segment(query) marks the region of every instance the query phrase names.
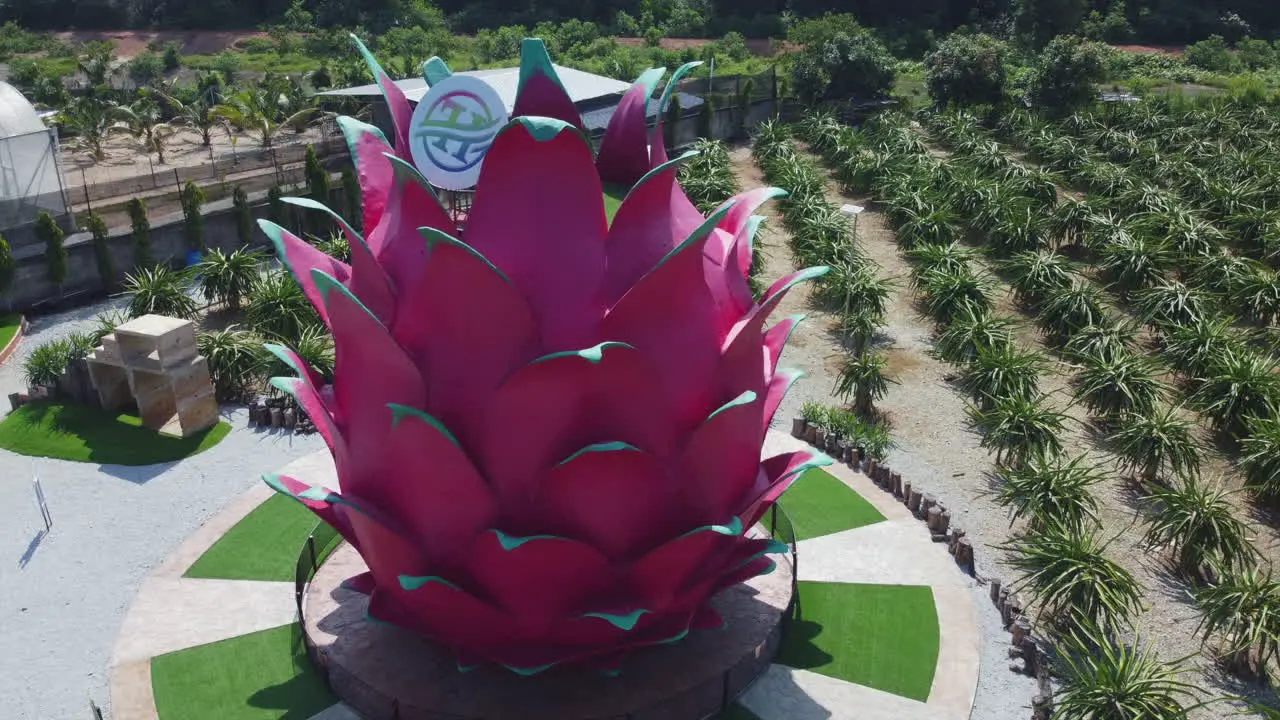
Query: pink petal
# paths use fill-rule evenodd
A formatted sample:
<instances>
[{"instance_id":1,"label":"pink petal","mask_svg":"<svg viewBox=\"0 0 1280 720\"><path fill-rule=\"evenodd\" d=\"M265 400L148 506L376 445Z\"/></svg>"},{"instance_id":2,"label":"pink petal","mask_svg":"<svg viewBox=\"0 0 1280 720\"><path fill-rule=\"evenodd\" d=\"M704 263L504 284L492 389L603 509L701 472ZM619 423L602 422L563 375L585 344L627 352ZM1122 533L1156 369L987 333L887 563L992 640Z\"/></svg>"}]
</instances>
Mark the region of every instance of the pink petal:
<instances>
[{"instance_id":1,"label":"pink petal","mask_svg":"<svg viewBox=\"0 0 1280 720\"><path fill-rule=\"evenodd\" d=\"M428 384L429 410L454 432L466 446L478 441L488 419L474 409L485 404L502 381L512 372L537 356L538 329L524 296L505 276L465 243L428 229L418 242L430 247L430 255L420 279L401 297L402 308L392 334L411 357Z\"/></svg>"},{"instance_id":2,"label":"pink petal","mask_svg":"<svg viewBox=\"0 0 1280 720\"><path fill-rule=\"evenodd\" d=\"M389 404L424 407L427 394L418 370L382 324L352 295L332 278L317 271L313 276L322 294L329 313L335 344L334 398L340 410L341 426L351 458L374 458L382 452L387 432L394 420ZM362 494L366 483L383 482L374 463L352 462L342 480L345 492Z\"/></svg>"},{"instance_id":3,"label":"pink petal","mask_svg":"<svg viewBox=\"0 0 1280 720\"><path fill-rule=\"evenodd\" d=\"M522 635L543 636L554 621L580 615L591 597L609 588L612 577L608 560L599 552L586 543L549 536L513 537L495 530L481 534L470 551L468 564L475 580L495 602L512 616Z\"/></svg>"},{"instance_id":4,"label":"pink petal","mask_svg":"<svg viewBox=\"0 0 1280 720\"><path fill-rule=\"evenodd\" d=\"M691 481L682 484L682 514L690 523L707 524L734 515L743 496L755 482L762 431L760 400L755 392L747 391L714 412L691 436L680 463L681 475Z\"/></svg>"},{"instance_id":5,"label":"pink petal","mask_svg":"<svg viewBox=\"0 0 1280 720\"><path fill-rule=\"evenodd\" d=\"M665 72L664 68L645 71L624 95L614 112L601 142L596 164L601 179L605 182L630 187L642 177L651 168L648 141L647 112L650 97L659 79Z\"/></svg>"},{"instance_id":6,"label":"pink petal","mask_svg":"<svg viewBox=\"0 0 1280 720\"><path fill-rule=\"evenodd\" d=\"M779 455L763 460L755 486L747 496L743 511L740 515L745 526L750 527L758 522L768 508L786 491L802 472L808 469L833 464L830 457L815 451L803 450Z\"/></svg>"},{"instance_id":7,"label":"pink petal","mask_svg":"<svg viewBox=\"0 0 1280 720\"><path fill-rule=\"evenodd\" d=\"M666 543L639 560L632 566L629 581L644 607L665 608L686 598L679 590L701 569L706 565L709 558L727 554L739 543L742 524L735 519L731 525L718 525L699 528Z\"/></svg>"},{"instance_id":8,"label":"pink petal","mask_svg":"<svg viewBox=\"0 0 1280 720\"><path fill-rule=\"evenodd\" d=\"M614 560L629 558L680 532L670 511L673 485L663 464L655 457L624 443L610 443L588 447L551 469L540 482L541 501L539 509L545 518L547 532L587 542Z\"/></svg>"},{"instance_id":9,"label":"pink petal","mask_svg":"<svg viewBox=\"0 0 1280 720\"><path fill-rule=\"evenodd\" d=\"M337 122L346 136L349 152L354 161L361 192L364 231L369 232L375 227L383 215L393 183L392 169L384 155L394 151L380 131L375 127L347 117L340 117Z\"/></svg>"},{"instance_id":10,"label":"pink petal","mask_svg":"<svg viewBox=\"0 0 1280 720\"><path fill-rule=\"evenodd\" d=\"M526 116L537 116L557 119L583 130L581 116L560 81L542 40L533 38L524 38L521 47L520 82L511 117Z\"/></svg>"},{"instance_id":11,"label":"pink petal","mask_svg":"<svg viewBox=\"0 0 1280 720\"><path fill-rule=\"evenodd\" d=\"M693 153L686 154L650 171L630 190L620 206L609 229L605 247L606 258L604 300L607 307L613 304L705 221L695 208L692 215L673 214L673 198L678 194L683 197L676 184L679 167L693 157Z\"/></svg>"},{"instance_id":12,"label":"pink petal","mask_svg":"<svg viewBox=\"0 0 1280 720\"><path fill-rule=\"evenodd\" d=\"M394 421L386 436L383 455L377 459L387 481L376 488L381 497L369 497L399 519L424 550L433 565L460 567L464 555L476 536L496 520L496 504L485 482L451 433L434 418L413 408L393 406Z\"/></svg>"},{"instance_id":13,"label":"pink petal","mask_svg":"<svg viewBox=\"0 0 1280 720\"><path fill-rule=\"evenodd\" d=\"M794 383L806 374L802 371L794 369L787 369L775 373L769 381L762 410L762 430L767 431L770 424L786 394Z\"/></svg>"},{"instance_id":14,"label":"pink petal","mask_svg":"<svg viewBox=\"0 0 1280 720\"><path fill-rule=\"evenodd\" d=\"M763 342L765 347L767 360L766 371L770 378L776 371L777 366L792 332L805 318L805 314L797 314L783 319L764 334Z\"/></svg>"},{"instance_id":15,"label":"pink petal","mask_svg":"<svg viewBox=\"0 0 1280 720\"><path fill-rule=\"evenodd\" d=\"M539 359L512 374L484 409L485 432L479 447L480 464L507 518L528 517L528 509L537 502L538 480L550 468L580 449L594 443L622 440L659 456L670 451L676 434L670 423L661 420L669 415L660 396L653 391L658 376L645 357L636 351L614 342L575 352L559 353ZM508 528L515 533L537 533L542 529L532 525Z\"/></svg>"},{"instance_id":16,"label":"pink petal","mask_svg":"<svg viewBox=\"0 0 1280 720\"><path fill-rule=\"evenodd\" d=\"M492 653L520 639L510 615L452 583L436 576L418 576L406 575L399 578L399 583L389 594L407 620L430 637L444 645L466 651L468 658L478 656L494 661ZM370 615L398 624L404 622L379 614L371 601Z\"/></svg>"},{"instance_id":17,"label":"pink petal","mask_svg":"<svg viewBox=\"0 0 1280 720\"><path fill-rule=\"evenodd\" d=\"M346 540L359 550L360 546L359 540L341 506L337 495L326 488L312 486L292 477L280 474L263 475L264 482L276 492L293 498L312 511L315 515L338 531Z\"/></svg>"},{"instance_id":18,"label":"pink petal","mask_svg":"<svg viewBox=\"0 0 1280 720\"><path fill-rule=\"evenodd\" d=\"M633 287L608 313L601 328L601 335L630 344L648 357L664 382L666 396L672 404L673 419L678 429L687 429L701 422L717 404L718 396L715 379L720 361L720 343L716 332L718 316L703 275L703 251L717 218L713 216L687 240Z\"/></svg>"},{"instance_id":19,"label":"pink petal","mask_svg":"<svg viewBox=\"0 0 1280 720\"><path fill-rule=\"evenodd\" d=\"M407 161L412 161L408 139L413 109L403 92L383 69L376 59L356 36L352 34L352 38L380 88L391 114L394 126L394 143L397 154Z\"/></svg>"},{"instance_id":20,"label":"pink petal","mask_svg":"<svg viewBox=\"0 0 1280 720\"><path fill-rule=\"evenodd\" d=\"M323 321L329 325L328 314L321 296L312 277L312 270L318 270L332 277L340 283L348 283L351 276L351 267L333 258L274 223L260 219L259 226L272 243L281 262L286 266L302 288L305 295L315 308Z\"/></svg>"},{"instance_id":21,"label":"pink petal","mask_svg":"<svg viewBox=\"0 0 1280 720\"><path fill-rule=\"evenodd\" d=\"M286 203L327 214L345 233L351 252L351 278L344 284L386 325L393 321L395 310L395 298L388 278L361 236L337 213L327 206L309 198L290 197L283 199Z\"/></svg>"},{"instance_id":22,"label":"pink petal","mask_svg":"<svg viewBox=\"0 0 1280 720\"><path fill-rule=\"evenodd\" d=\"M455 232L456 228L423 178L412 166L394 156L386 156L395 176L382 222L369 234L368 246L392 282L396 291L403 296L423 272L427 255L427 247L417 229L427 227L449 233Z\"/></svg>"},{"instance_id":23,"label":"pink petal","mask_svg":"<svg viewBox=\"0 0 1280 720\"><path fill-rule=\"evenodd\" d=\"M564 122L543 118L516 118L495 139L483 165L466 231L466 240L512 280L524 292L542 330L544 349L553 350L583 347L595 341L595 330L602 312L599 288L604 266L604 244L607 231L601 183L594 170L590 146L581 135ZM555 182L548 182L547 169L555 168Z\"/></svg>"}]
</instances>

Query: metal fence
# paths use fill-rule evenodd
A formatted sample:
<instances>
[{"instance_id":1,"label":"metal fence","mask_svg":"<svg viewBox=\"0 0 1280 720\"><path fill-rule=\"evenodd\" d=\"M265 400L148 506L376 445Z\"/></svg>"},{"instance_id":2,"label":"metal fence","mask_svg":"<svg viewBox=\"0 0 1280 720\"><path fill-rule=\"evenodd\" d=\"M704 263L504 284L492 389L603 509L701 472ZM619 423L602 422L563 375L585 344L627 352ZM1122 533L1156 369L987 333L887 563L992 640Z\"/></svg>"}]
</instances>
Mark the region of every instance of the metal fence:
<instances>
[{"instance_id":1,"label":"metal fence","mask_svg":"<svg viewBox=\"0 0 1280 720\"><path fill-rule=\"evenodd\" d=\"M342 673L339 683L345 688L385 702L392 718L400 718L400 701L394 698L386 698L362 680L339 668L329 667L323 655L311 640L307 632L304 610L307 588L322 564L339 545L342 539L338 532L327 523L319 522L300 550L295 567L295 600L297 609L299 636L294 637L294 643L302 643L311 662L325 684L332 689L338 679L334 673ZM776 502L760 523L771 537L787 545L791 567L791 601L783 613L778 630L776 647L780 651L786 640L791 623L799 617L800 605L799 601L797 540L793 523L781 505ZM735 671L741 669L738 664L723 672L719 679L720 705L719 712L725 712L758 675L753 675L745 684ZM432 717L451 720L484 720L481 718L433 711Z\"/></svg>"},{"instance_id":2,"label":"metal fence","mask_svg":"<svg viewBox=\"0 0 1280 720\"><path fill-rule=\"evenodd\" d=\"M91 178L85 168L66 169L68 198L73 205L88 205L132 197L177 192L189 181L204 186L226 181L228 176L246 174L257 176L270 169L276 176L275 184L285 184L292 175L302 176L300 172L293 172L304 163L308 147L314 146L321 160L347 154L348 148L335 122L326 122L320 126L322 137L313 141L287 130L279 133L272 147L231 145L229 150L208 149L199 165L159 165L151 154L147 155L147 166L144 170L137 165L120 167L119 177ZM98 169L95 173L112 173Z\"/></svg>"}]
</instances>

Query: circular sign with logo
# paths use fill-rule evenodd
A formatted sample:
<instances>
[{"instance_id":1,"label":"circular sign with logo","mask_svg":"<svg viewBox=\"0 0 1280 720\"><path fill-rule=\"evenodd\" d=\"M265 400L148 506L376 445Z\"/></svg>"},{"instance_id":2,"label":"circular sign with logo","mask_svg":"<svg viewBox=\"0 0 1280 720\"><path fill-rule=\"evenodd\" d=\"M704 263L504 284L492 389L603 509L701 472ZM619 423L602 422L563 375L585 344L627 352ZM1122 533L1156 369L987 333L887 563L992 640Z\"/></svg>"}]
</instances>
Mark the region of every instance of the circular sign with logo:
<instances>
[{"instance_id":1,"label":"circular sign with logo","mask_svg":"<svg viewBox=\"0 0 1280 720\"><path fill-rule=\"evenodd\" d=\"M497 134L507 124L508 116L501 98L493 88L481 80L470 76L453 75L433 85L416 107L411 123L410 142L414 163L427 180L438 187L450 190L464 190L475 186L484 156Z\"/></svg>"}]
</instances>

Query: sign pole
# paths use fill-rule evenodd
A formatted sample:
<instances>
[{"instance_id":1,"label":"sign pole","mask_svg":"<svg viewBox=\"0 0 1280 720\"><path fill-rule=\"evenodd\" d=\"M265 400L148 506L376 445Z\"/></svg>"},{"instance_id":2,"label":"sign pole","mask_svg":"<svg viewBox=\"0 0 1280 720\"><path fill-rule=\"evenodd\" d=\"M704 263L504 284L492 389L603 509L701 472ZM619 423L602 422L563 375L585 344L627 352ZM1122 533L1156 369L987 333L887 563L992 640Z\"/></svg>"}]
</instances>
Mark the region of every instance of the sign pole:
<instances>
[{"instance_id":1,"label":"sign pole","mask_svg":"<svg viewBox=\"0 0 1280 720\"><path fill-rule=\"evenodd\" d=\"M52 521L43 490L40 482L37 476L33 478L33 487L42 518L46 526L46 532L51 532Z\"/></svg>"}]
</instances>

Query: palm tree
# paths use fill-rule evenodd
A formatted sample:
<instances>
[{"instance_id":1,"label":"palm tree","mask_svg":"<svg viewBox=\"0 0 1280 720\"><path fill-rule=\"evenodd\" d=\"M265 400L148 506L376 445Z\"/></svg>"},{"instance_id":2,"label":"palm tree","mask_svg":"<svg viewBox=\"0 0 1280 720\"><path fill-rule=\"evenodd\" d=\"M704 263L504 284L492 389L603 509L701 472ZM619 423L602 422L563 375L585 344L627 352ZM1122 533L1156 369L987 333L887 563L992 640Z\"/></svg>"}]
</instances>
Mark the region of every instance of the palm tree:
<instances>
[{"instance_id":1,"label":"palm tree","mask_svg":"<svg viewBox=\"0 0 1280 720\"><path fill-rule=\"evenodd\" d=\"M1251 417L1246 420L1247 434L1241 441L1241 450L1238 461L1245 474L1247 485L1255 492L1267 498L1280 497L1280 417L1261 418Z\"/></svg>"},{"instance_id":2,"label":"palm tree","mask_svg":"<svg viewBox=\"0 0 1280 720\"><path fill-rule=\"evenodd\" d=\"M1227 573L1216 582L1193 590L1192 596L1201 613L1201 619L1196 632L1203 634L1205 642L1213 635L1221 635L1224 641L1222 653L1227 662L1239 671L1258 676L1263 675L1267 666L1276 658L1280 642L1280 584L1273 579L1271 570L1247 566L1240 570Z\"/></svg>"},{"instance_id":3,"label":"palm tree","mask_svg":"<svg viewBox=\"0 0 1280 720\"><path fill-rule=\"evenodd\" d=\"M1178 407L1164 406L1147 412L1133 413L1125 417L1109 438L1110 445L1119 457L1123 471L1137 474L1143 483L1148 485L1160 478L1166 478L1171 475L1188 479L1198 475L1201 456L1200 449L1194 435L1194 424L1182 416Z\"/></svg>"},{"instance_id":4,"label":"palm tree","mask_svg":"<svg viewBox=\"0 0 1280 720\"><path fill-rule=\"evenodd\" d=\"M1170 662L1162 662L1151 648L1142 646L1136 637L1131 644L1120 641L1108 631L1086 625L1059 636L1058 688L1054 698L1054 720L1144 720L1186 718L1190 712L1215 701L1197 702L1200 689L1178 678L1188 671L1186 657Z\"/></svg>"},{"instance_id":5,"label":"palm tree","mask_svg":"<svg viewBox=\"0 0 1280 720\"><path fill-rule=\"evenodd\" d=\"M128 310L131 317L137 318L149 314L155 314L187 319L194 317L198 310L198 304L189 292L188 279L185 274L174 271L164 264L147 268L143 268L125 276L124 289L130 296Z\"/></svg>"},{"instance_id":6,"label":"palm tree","mask_svg":"<svg viewBox=\"0 0 1280 720\"><path fill-rule=\"evenodd\" d=\"M135 137L140 139L146 153L154 152L158 155L160 164L164 164L164 142L172 133L173 127L164 122L160 106L149 91L143 90L131 105L116 105L112 111L114 116L125 123Z\"/></svg>"},{"instance_id":7,"label":"palm tree","mask_svg":"<svg viewBox=\"0 0 1280 720\"><path fill-rule=\"evenodd\" d=\"M1018 467L1024 466L1034 458L1062 451L1061 436L1065 428L1066 416L1048 408L1046 395L1031 398L1016 396L999 398L988 408L970 407L967 412L975 427L983 434L982 447L996 450L996 464Z\"/></svg>"},{"instance_id":8,"label":"palm tree","mask_svg":"<svg viewBox=\"0 0 1280 720\"><path fill-rule=\"evenodd\" d=\"M1013 319L998 316L992 311L966 307L936 339L935 344L939 355L945 360L953 364L966 364L975 360L981 351L1002 351L1013 346L1012 330L1017 325Z\"/></svg>"},{"instance_id":9,"label":"palm tree","mask_svg":"<svg viewBox=\"0 0 1280 720\"><path fill-rule=\"evenodd\" d=\"M225 121L215 112L215 108L201 100L190 103L185 103L171 95L164 95L165 100L172 106L175 116L170 123L192 128L200 133L202 147L211 147L213 131L224 125Z\"/></svg>"},{"instance_id":10,"label":"palm tree","mask_svg":"<svg viewBox=\"0 0 1280 720\"><path fill-rule=\"evenodd\" d=\"M959 378L959 386L973 398L978 407L989 410L999 401L1007 399L1034 399L1039 395L1038 380L1046 365L1044 358L1039 353L1019 350L1014 344L999 348L980 351L972 362L964 368Z\"/></svg>"},{"instance_id":11,"label":"palm tree","mask_svg":"<svg viewBox=\"0 0 1280 720\"><path fill-rule=\"evenodd\" d=\"M860 355L849 354L846 358L836 382L834 394L847 402L852 398L853 411L862 418L872 418L874 411L873 403L882 399L887 395L889 385L898 383L886 375L888 360L884 355L877 353L864 353Z\"/></svg>"},{"instance_id":12,"label":"palm tree","mask_svg":"<svg viewBox=\"0 0 1280 720\"><path fill-rule=\"evenodd\" d=\"M998 468L995 475L1001 484L996 499L1002 506L1009 507L1014 521L1024 517L1028 520L1027 533L1042 532L1055 524L1074 532L1082 531L1089 525L1098 526L1098 504L1091 491L1092 487L1102 481L1103 475L1099 467L1084 464L1084 456L1079 456L1065 461L1060 454L1051 458L1035 457L1024 468Z\"/></svg>"},{"instance_id":13,"label":"palm tree","mask_svg":"<svg viewBox=\"0 0 1280 720\"><path fill-rule=\"evenodd\" d=\"M307 107L286 116L282 114L280 97L260 86L243 88L225 98L224 102L212 108L215 116L242 130L258 137L262 147L271 147L274 137L282 127L300 129L311 123L317 112L316 107Z\"/></svg>"},{"instance_id":14,"label":"palm tree","mask_svg":"<svg viewBox=\"0 0 1280 720\"><path fill-rule=\"evenodd\" d=\"M1214 428L1238 440L1246 435L1251 418L1268 419L1280 416L1280 369L1274 359L1248 349L1230 351L1210 361L1208 373L1192 397L1193 401L1212 419Z\"/></svg>"},{"instance_id":15,"label":"palm tree","mask_svg":"<svg viewBox=\"0 0 1280 720\"><path fill-rule=\"evenodd\" d=\"M223 304L233 311L239 310L242 298L248 295L260 275L260 266L263 258L261 254L241 248L227 254L218 249L211 249L199 264L194 267L205 300L210 303L217 302Z\"/></svg>"},{"instance_id":16,"label":"palm tree","mask_svg":"<svg viewBox=\"0 0 1280 720\"><path fill-rule=\"evenodd\" d=\"M1246 525L1232 515L1227 492L1215 483L1207 483L1195 477L1188 477L1170 487L1157 487L1145 499L1150 507L1147 530L1143 542L1149 550L1171 549L1176 556L1179 569L1189 577L1199 581L1206 580L1210 571L1233 570L1254 564L1258 554L1252 544Z\"/></svg>"},{"instance_id":17,"label":"palm tree","mask_svg":"<svg viewBox=\"0 0 1280 720\"><path fill-rule=\"evenodd\" d=\"M92 97L83 97L74 101L59 114L59 124L75 132L77 144L87 150L95 160L103 160L105 155L102 145L115 128L115 120L108 108L102 101Z\"/></svg>"},{"instance_id":18,"label":"palm tree","mask_svg":"<svg viewBox=\"0 0 1280 720\"><path fill-rule=\"evenodd\" d=\"M1103 628L1105 632L1114 632L1128 626L1132 617L1141 610L1143 589L1133 575L1105 555L1107 546L1093 529L1072 530L1059 524L1051 524L1043 530L1029 534L1003 547L1009 554L1009 563L1021 573L1013 585L1017 590L1028 592L1033 605L1039 608L1038 619L1048 618L1054 624L1066 630L1083 625Z\"/></svg>"},{"instance_id":19,"label":"palm tree","mask_svg":"<svg viewBox=\"0 0 1280 720\"><path fill-rule=\"evenodd\" d=\"M1153 410L1167 389L1157 378L1158 366L1149 356L1136 354L1118 354L1113 357L1100 358L1088 357L1082 358L1082 365L1075 377L1078 398L1100 422L1107 426L1114 426L1129 413L1147 413Z\"/></svg>"}]
</instances>

